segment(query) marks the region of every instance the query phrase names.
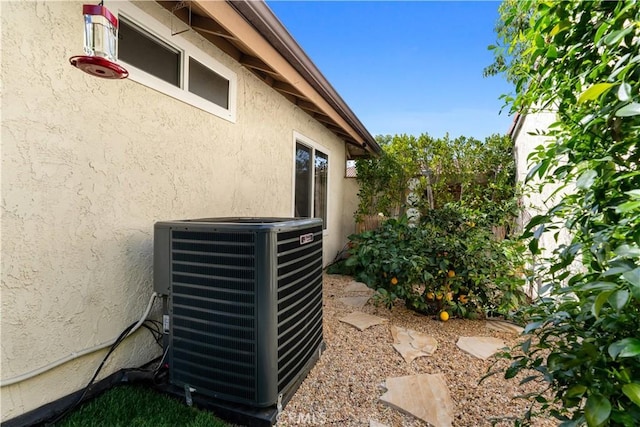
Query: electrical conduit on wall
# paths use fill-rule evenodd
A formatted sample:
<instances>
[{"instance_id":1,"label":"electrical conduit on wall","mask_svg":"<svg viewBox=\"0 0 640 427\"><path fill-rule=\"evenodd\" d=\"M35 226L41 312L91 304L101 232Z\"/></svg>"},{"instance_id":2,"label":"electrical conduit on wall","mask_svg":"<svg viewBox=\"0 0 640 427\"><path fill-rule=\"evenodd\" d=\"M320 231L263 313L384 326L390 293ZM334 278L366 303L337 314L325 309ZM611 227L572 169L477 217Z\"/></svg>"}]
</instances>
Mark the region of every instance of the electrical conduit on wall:
<instances>
[{"instance_id":1,"label":"electrical conduit on wall","mask_svg":"<svg viewBox=\"0 0 640 427\"><path fill-rule=\"evenodd\" d=\"M0 387L8 386L25 381L55 368L61 365L78 358L95 352L109 347L113 345L117 338L115 338L109 341L78 352L71 353L67 356L57 360L39 368L23 374L6 379L0 380ZM156 292L153 292L143 315L138 322L127 335L128 337L138 330L147 318L150 312L154 302L158 295Z\"/></svg>"}]
</instances>

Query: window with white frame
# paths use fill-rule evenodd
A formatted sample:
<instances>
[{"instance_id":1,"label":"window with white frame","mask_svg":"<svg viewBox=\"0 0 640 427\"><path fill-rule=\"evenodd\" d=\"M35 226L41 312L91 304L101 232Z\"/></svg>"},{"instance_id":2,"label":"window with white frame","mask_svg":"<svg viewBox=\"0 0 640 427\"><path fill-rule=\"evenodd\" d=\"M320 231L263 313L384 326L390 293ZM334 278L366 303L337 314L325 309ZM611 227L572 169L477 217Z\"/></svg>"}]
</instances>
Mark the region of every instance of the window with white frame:
<instances>
[{"instance_id":1,"label":"window with white frame","mask_svg":"<svg viewBox=\"0 0 640 427\"><path fill-rule=\"evenodd\" d=\"M328 151L318 147L310 141L303 140L297 136L295 146L295 175L294 216L299 217L314 217L323 219L323 229L327 230L328 196L328 190L329 158Z\"/></svg>"},{"instance_id":2,"label":"window with white frame","mask_svg":"<svg viewBox=\"0 0 640 427\"><path fill-rule=\"evenodd\" d=\"M180 35L171 35L171 29L150 16L137 7L127 2L112 2L108 7L118 15L119 23L118 59L130 74L130 79L180 100L229 121L235 122L237 75L210 56L197 48Z\"/></svg>"}]
</instances>

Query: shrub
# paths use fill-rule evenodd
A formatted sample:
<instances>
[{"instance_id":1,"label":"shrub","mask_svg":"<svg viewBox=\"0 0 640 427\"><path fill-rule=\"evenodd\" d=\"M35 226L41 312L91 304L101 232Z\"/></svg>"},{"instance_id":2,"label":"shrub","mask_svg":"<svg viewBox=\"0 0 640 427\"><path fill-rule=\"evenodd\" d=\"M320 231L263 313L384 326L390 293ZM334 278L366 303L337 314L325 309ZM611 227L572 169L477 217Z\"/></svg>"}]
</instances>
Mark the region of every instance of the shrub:
<instances>
[{"instance_id":1,"label":"shrub","mask_svg":"<svg viewBox=\"0 0 640 427\"><path fill-rule=\"evenodd\" d=\"M475 317L493 313L507 314L526 299L522 288L524 281L518 273L518 265L525 265L522 257L523 251L516 243L508 241L497 242L488 228L476 225L480 217L476 212L465 210L455 205L448 205L440 210L435 210L419 224L412 226L406 218L386 220L380 229L349 237L353 243L351 255L345 263L355 269L356 278L378 291L378 299L391 308L396 299L403 299L408 307L427 314L435 314L443 310L462 317Z\"/></svg>"},{"instance_id":2,"label":"shrub","mask_svg":"<svg viewBox=\"0 0 640 427\"><path fill-rule=\"evenodd\" d=\"M556 249L538 278L545 296L523 313L531 322L525 329L533 339L525 337L519 351L508 355L514 360L505 373L508 379L525 370L531 376L526 380L539 380L549 388L549 393L531 395L532 407L520 422L527 425L537 410L562 420L562 426L640 426L640 151L637 146L640 139L640 2L577 1L523 2L508 0L501 5L501 21L498 25L499 45L491 47L497 53L493 71L504 71L516 85L516 97L505 97L514 110L526 113L550 107L557 111L557 120L546 134L552 143L539 147L532 157L534 165L528 177L538 177L543 184L552 183L558 186L559 201L544 214L531 219L526 230L532 252L537 255L541 235L563 229L572 236L569 243Z\"/></svg>"}]
</instances>

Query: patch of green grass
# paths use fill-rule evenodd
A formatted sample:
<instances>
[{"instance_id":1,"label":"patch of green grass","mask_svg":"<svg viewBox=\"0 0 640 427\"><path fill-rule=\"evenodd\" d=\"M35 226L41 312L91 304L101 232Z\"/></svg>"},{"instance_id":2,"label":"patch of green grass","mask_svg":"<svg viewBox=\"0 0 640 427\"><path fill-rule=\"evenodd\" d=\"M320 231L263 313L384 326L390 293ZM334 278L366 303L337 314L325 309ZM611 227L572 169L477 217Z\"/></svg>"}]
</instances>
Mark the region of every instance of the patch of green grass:
<instances>
[{"instance_id":1,"label":"patch of green grass","mask_svg":"<svg viewBox=\"0 0 640 427\"><path fill-rule=\"evenodd\" d=\"M167 396L146 388L126 385L128 386L119 386L109 390L95 399L84 404L55 426L58 427L89 427L93 426L126 427L172 427L176 426L197 427L228 427L226 423L214 417L210 412L202 411L184 404Z\"/></svg>"}]
</instances>

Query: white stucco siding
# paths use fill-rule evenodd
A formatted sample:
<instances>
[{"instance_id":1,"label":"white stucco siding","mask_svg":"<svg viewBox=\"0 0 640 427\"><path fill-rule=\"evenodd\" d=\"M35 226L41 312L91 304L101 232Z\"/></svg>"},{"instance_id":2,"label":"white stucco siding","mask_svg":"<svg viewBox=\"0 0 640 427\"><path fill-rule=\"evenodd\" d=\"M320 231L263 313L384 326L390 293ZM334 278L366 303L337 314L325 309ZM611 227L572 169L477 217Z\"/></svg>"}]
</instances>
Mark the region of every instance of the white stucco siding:
<instances>
[{"instance_id":1,"label":"white stucco siding","mask_svg":"<svg viewBox=\"0 0 640 427\"><path fill-rule=\"evenodd\" d=\"M515 146L517 173L518 182L523 183L529 171L535 165L528 160L529 155L535 151L538 146L546 146L553 143L552 138L543 135L548 131L550 125L557 121L557 114L553 111L542 111L521 117L521 124L515 136ZM538 186L540 181L536 175L525 190L524 196L522 200L524 211L521 219L524 226L533 217L540 214L545 214L561 200L564 194L574 189L570 186L558 192L559 184L547 184L540 190ZM536 261L537 265L544 263L544 259L550 256L559 245L570 243L571 237L567 229L561 229L558 233L557 241L552 232L547 232L540 237L539 242L541 253ZM577 263L570 268L576 270L580 268Z\"/></svg>"},{"instance_id":2,"label":"white stucco siding","mask_svg":"<svg viewBox=\"0 0 640 427\"><path fill-rule=\"evenodd\" d=\"M518 127L515 137L515 148L517 173L518 181L523 182L528 172L533 165L529 163L528 156L535 151L536 147L542 145L546 145L551 142L549 137L541 135L548 131L549 126L557 120L555 112L549 111L544 111L525 115L520 117L521 122Z\"/></svg>"},{"instance_id":3,"label":"white stucco siding","mask_svg":"<svg viewBox=\"0 0 640 427\"><path fill-rule=\"evenodd\" d=\"M357 195L359 191L359 185L356 178L346 178L345 193L343 215L343 229L342 233L347 236L356 232L355 222L354 220L359 204L359 199Z\"/></svg>"},{"instance_id":4,"label":"white stucco siding","mask_svg":"<svg viewBox=\"0 0 640 427\"><path fill-rule=\"evenodd\" d=\"M183 35L238 75L236 123L227 121L130 80L114 81L92 77L69 65L68 58L82 53L82 2L4 2L0 2L2 33L2 174L1 179L2 379L11 378L88 347L113 339L141 315L152 292L153 222L160 220L222 216L290 216L292 209L293 131L301 133L331 151L329 233L325 238L325 263L330 261L345 242L344 201L354 199L344 189L344 143L316 121L192 31ZM10 419L83 387L93 374L105 352L98 352L16 385L1 388L2 421ZM122 368L138 366L159 355L160 350L144 330L119 347L103 370L103 376ZM154 2L141 2L136 4L168 26L169 14Z\"/></svg>"},{"instance_id":5,"label":"white stucco siding","mask_svg":"<svg viewBox=\"0 0 640 427\"><path fill-rule=\"evenodd\" d=\"M521 122L518 133L515 138L515 149L517 178L520 183L524 183L528 173L535 164L529 160L529 156L534 152L538 146L545 146L553 142L548 137L543 135L548 129L550 125L556 121L556 114L553 112L539 112L537 113L525 115L520 118ZM537 215L546 213L549 208L553 206L548 199L556 187L545 186L540 193L537 186L539 182L537 176L531 180L530 185L525 191L522 200L524 210L522 216L523 225L526 225L529 219ZM551 236L543 235L539 242L542 247L548 247L553 243L549 240ZM554 243L551 247L555 247Z\"/></svg>"}]
</instances>

